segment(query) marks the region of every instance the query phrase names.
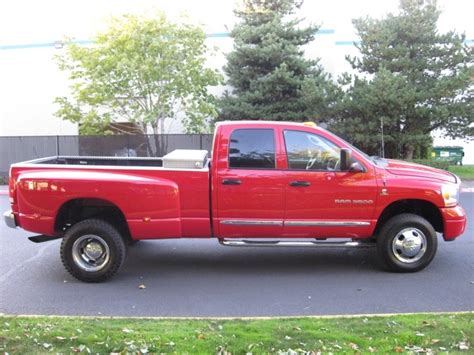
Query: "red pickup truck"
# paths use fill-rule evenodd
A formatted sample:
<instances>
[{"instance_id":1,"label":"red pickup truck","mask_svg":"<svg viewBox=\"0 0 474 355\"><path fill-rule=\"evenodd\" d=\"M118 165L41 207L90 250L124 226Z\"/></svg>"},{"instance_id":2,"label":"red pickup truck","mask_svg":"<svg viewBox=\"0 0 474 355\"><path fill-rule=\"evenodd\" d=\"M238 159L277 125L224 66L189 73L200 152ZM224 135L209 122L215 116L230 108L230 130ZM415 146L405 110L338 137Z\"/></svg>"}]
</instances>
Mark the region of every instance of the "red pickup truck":
<instances>
[{"instance_id":1,"label":"red pickup truck","mask_svg":"<svg viewBox=\"0 0 474 355\"><path fill-rule=\"evenodd\" d=\"M437 249L437 232L448 242L463 234L466 224L466 213L458 204L460 178L448 172L405 162L370 157L328 131L309 123L244 121L219 123L216 128L211 159L193 157L197 151L180 151L174 154L175 160L162 158L70 157L56 156L11 165L9 185L11 209L4 214L7 225L40 234L29 239L38 242L62 238L61 255L64 266L74 277L87 282L98 282L110 278L123 264L127 245L139 240L171 238L216 238L224 245L232 246L361 247L376 246L382 263L391 271L410 272L421 270L431 262ZM340 238L328 243L327 238Z\"/></svg>"}]
</instances>

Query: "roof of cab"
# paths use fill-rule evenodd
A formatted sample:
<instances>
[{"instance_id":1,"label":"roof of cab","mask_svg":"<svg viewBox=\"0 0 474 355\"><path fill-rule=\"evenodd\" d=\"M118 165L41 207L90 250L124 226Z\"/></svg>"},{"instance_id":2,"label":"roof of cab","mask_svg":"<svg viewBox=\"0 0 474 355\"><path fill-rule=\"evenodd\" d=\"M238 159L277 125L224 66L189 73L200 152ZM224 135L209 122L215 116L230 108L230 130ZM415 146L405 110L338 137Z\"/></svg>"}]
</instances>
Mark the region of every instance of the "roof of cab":
<instances>
[{"instance_id":1,"label":"roof of cab","mask_svg":"<svg viewBox=\"0 0 474 355\"><path fill-rule=\"evenodd\" d=\"M244 125L261 125L282 126L288 126L305 127L319 128L316 123L312 122L303 122L281 121L275 121L253 120L242 120L240 121L224 121L218 122L216 126L226 125L233 125L237 126Z\"/></svg>"}]
</instances>

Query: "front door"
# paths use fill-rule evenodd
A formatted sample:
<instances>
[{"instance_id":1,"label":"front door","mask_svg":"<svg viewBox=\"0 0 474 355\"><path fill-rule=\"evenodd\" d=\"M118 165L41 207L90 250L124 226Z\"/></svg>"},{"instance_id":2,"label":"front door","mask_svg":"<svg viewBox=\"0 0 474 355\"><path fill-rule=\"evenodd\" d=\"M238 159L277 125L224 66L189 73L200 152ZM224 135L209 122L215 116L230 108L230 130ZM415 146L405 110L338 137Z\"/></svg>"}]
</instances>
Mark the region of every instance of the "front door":
<instances>
[{"instance_id":1,"label":"front door","mask_svg":"<svg viewBox=\"0 0 474 355\"><path fill-rule=\"evenodd\" d=\"M227 168L218 168L217 185L217 205L215 210L218 214L216 220L219 237L280 237L282 233L285 208L285 182L284 172L276 169L276 140L274 129L267 129L256 128L252 129L236 129L230 132L230 142L226 142L228 147L227 158Z\"/></svg>"},{"instance_id":2,"label":"front door","mask_svg":"<svg viewBox=\"0 0 474 355\"><path fill-rule=\"evenodd\" d=\"M283 235L289 237L348 237L353 238L369 236L373 225L372 217L376 200L376 181L373 168L369 165L364 172L354 172L340 171L339 161L340 157L340 148L330 140L317 134L306 131L284 130L283 134L288 160L288 169L286 173L286 209Z\"/></svg>"}]
</instances>

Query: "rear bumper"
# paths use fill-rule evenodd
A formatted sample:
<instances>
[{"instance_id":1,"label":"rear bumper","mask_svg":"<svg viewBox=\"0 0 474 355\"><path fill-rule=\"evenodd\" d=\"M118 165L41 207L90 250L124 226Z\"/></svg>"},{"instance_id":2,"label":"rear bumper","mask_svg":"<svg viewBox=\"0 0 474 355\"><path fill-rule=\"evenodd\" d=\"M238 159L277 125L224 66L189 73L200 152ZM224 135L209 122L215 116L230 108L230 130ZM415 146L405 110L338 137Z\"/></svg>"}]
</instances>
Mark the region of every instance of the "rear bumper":
<instances>
[{"instance_id":1,"label":"rear bumper","mask_svg":"<svg viewBox=\"0 0 474 355\"><path fill-rule=\"evenodd\" d=\"M8 211L4 212L3 217L4 215L4 220L6 225L11 228L15 228L18 226L16 222L15 217L11 209Z\"/></svg>"},{"instance_id":2,"label":"rear bumper","mask_svg":"<svg viewBox=\"0 0 474 355\"><path fill-rule=\"evenodd\" d=\"M466 226L467 221L466 214L464 210L460 205L455 207L447 208L442 208L440 209L443 220L444 229L443 234L444 239L447 241L453 240L464 233Z\"/></svg>"}]
</instances>

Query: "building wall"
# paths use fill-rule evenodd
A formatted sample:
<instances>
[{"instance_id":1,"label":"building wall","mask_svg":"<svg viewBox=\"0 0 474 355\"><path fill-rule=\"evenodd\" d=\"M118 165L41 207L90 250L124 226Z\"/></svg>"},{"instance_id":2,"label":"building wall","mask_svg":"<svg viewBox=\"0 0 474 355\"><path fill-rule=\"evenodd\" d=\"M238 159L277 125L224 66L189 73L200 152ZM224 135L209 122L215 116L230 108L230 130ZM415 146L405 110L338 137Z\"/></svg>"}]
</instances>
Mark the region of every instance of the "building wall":
<instances>
[{"instance_id":1,"label":"building wall","mask_svg":"<svg viewBox=\"0 0 474 355\"><path fill-rule=\"evenodd\" d=\"M48 0L41 2L28 0L0 3L0 104L0 136L57 135L77 134L78 126L53 116L57 108L53 103L54 97L68 95L67 75L58 69L53 57L62 50L55 48L55 43L65 37L73 38L79 42L90 43L94 33L105 28L109 17L127 13L147 13L161 9L172 19L179 19L184 11L195 22L202 25L208 35L207 44L213 50L207 61L210 66L220 70L225 62L225 54L232 50L232 40L228 35L236 20L233 14L234 0L214 1L210 0L192 1L183 0L167 1L139 0L135 1L119 0L94 0L72 1ZM397 9L398 0L377 1L373 0L342 0L322 1L306 0L300 12L305 21L321 25L321 29L313 43L306 48L306 57L321 57L321 63L328 72L335 76L352 69L345 59L346 55L358 55L352 41L357 40L351 19L367 15L379 17ZM454 29L467 35L471 42L474 37L474 26L468 9L473 7L470 0L447 1L442 0L438 2L444 11L439 23L441 32ZM435 137L435 144L460 144L466 147L466 161L474 163L474 143L445 141ZM168 133L182 132L183 128L179 121L169 120L166 125ZM224 88L213 88L213 93L220 94Z\"/></svg>"}]
</instances>

